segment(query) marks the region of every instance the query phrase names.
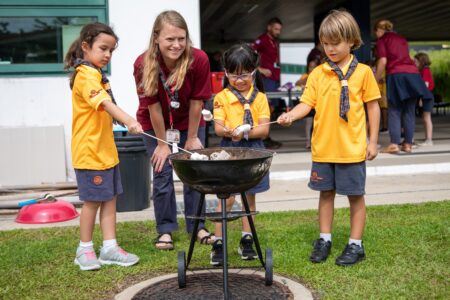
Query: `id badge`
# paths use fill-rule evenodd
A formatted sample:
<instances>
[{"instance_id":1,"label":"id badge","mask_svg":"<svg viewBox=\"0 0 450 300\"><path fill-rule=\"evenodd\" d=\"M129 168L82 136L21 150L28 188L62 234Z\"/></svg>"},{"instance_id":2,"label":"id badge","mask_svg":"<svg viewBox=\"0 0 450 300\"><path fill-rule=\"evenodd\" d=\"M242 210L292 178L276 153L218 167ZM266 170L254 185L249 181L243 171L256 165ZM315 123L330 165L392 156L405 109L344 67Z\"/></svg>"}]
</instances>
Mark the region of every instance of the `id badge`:
<instances>
[{"instance_id":1,"label":"id badge","mask_svg":"<svg viewBox=\"0 0 450 300\"><path fill-rule=\"evenodd\" d=\"M180 141L180 131L176 129L168 129L166 132L166 138L167 142L172 143L179 143Z\"/></svg>"}]
</instances>

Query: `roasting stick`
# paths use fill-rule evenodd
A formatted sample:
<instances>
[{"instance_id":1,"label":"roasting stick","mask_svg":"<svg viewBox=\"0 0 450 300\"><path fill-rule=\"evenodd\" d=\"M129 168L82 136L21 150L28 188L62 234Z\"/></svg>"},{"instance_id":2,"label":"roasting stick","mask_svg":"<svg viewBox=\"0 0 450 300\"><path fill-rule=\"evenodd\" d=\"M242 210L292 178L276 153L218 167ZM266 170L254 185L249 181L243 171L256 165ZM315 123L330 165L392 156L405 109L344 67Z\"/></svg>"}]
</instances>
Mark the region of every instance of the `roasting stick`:
<instances>
[{"instance_id":1,"label":"roasting stick","mask_svg":"<svg viewBox=\"0 0 450 300\"><path fill-rule=\"evenodd\" d=\"M273 124L279 122L276 120L274 121L272 121L267 123L255 125L250 128L254 129L253 128L265 125Z\"/></svg>"},{"instance_id":2,"label":"roasting stick","mask_svg":"<svg viewBox=\"0 0 450 300\"><path fill-rule=\"evenodd\" d=\"M250 132L249 131L252 129L256 127L262 126L264 125L268 125L273 123L277 123L277 121L271 121L273 122L263 123L265 124L260 124L252 126L249 124L245 124L241 125L236 128L236 131L238 134Z\"/></svg>"},{"instance_id":3,"label":"roasting stick","mask_svg":"<svg viewBox=\"0 0 450 300\"><path fill-rule=\"evenodd\" d=\"M140 133L142 134L155 139L159 141L163 142L171 146L173 146L172 144L155 136L149 134L144 132ZM191 155L192 155L196 154L180 147L178 147L178 149L183 151Z\"/></svg>"}]
</instances>

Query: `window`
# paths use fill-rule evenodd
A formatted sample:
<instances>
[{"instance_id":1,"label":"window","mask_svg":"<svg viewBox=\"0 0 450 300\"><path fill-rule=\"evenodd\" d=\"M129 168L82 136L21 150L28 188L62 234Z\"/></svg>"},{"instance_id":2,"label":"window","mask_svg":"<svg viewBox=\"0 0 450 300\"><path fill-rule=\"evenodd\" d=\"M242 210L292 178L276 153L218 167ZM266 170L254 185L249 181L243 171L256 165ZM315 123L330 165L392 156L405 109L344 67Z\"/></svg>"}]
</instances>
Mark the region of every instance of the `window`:
<instances>
[{"instance_id":1,"label":"window","mask_svg":"<svg viewBox=\"0 0 450 300\"><path fill-rule=\"evenodd\" d=\"M64 56L72 42L78 37L81 27L88 23L97 21L106 22L107 11L106 0L75 0L71 1L51 0L34 1L14 0L0 0L0 75L64 74L63 65Z\"/></svg>"}]
</instances>

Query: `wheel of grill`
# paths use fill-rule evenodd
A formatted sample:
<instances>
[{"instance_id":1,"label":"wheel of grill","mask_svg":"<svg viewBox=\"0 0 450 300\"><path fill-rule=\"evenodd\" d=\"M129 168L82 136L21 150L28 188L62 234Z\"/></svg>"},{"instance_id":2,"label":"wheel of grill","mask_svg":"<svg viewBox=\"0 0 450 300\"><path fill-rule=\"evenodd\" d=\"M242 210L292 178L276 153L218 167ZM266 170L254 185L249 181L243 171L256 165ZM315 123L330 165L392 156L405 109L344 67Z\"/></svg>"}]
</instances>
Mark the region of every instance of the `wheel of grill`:
<instances>
[{"instance_id":1,"label":"wheel of grill","mask_svg":"<svg viewBox=\"0 0 450 300\"><path fill-rule=\"evenodd\" d=\"M266 249L265 258L265 285L268 286L272 285L273 281L273 264L272 253L272 249L268 248Z\"/></svg>"},{"instance_id":2,"label":"wheel of grill","mask_svg":"<svg viewBox=\"0 0 450 300\"><path fill-rule=\"evenodd\" d=\"M185 252L183 251L179 251L178 254L178 282L179 288L185 288L186 286L186 261Z\"/></svg>"}]
</instances>

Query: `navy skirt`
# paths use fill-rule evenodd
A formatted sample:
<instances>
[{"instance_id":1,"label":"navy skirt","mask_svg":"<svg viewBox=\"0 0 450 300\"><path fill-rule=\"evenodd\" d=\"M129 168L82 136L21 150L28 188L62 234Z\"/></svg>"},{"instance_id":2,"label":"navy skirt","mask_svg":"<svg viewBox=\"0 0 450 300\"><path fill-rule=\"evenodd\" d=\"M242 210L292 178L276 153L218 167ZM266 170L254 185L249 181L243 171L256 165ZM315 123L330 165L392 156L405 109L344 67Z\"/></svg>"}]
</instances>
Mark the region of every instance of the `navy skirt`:
<instances>
[{"instance_id":1,"label":"navy skirt","mask_svg":"<svg viewBox=\"0 0 450 300\"><path fill-rule=\"evenodd\" d=\"M423 101L433 101L433 95L428 89L419 73L400 73L396 74L387 74L387 95L389 103L391 103L396 106L400 105L404 101L411 99L423 99Z\"/></svg>"},{"instance_id":2,"label":"navy skirt","mask_svg":"<svg viewBox=\"0 0 450 300\"><path fill-rule=\"evenodd\" d=\"M243 139L237 142L232 141L230 138L223 138L219 145L222 147L243 147L248 148L265 149L264 145L261 139L248 139L250 140ZM246 190L246 194L254 194L264 192L270 189L269 171L258 184L258 185L254 187L247 191Z\"/></svg>"}]
</instances>

